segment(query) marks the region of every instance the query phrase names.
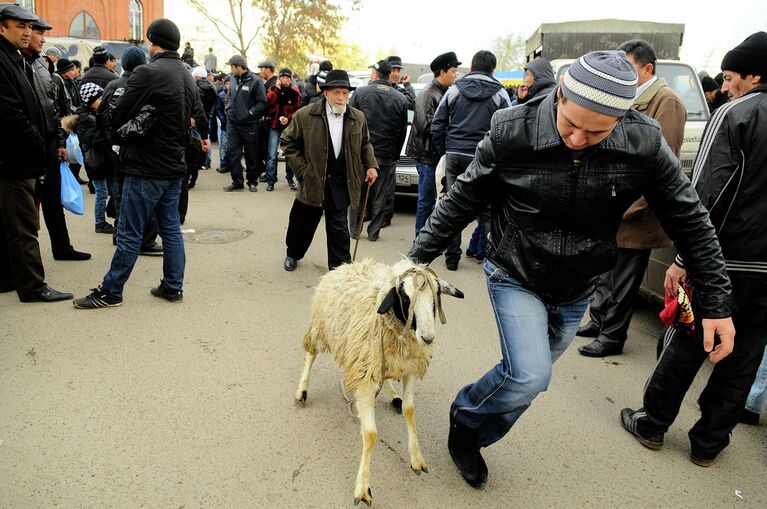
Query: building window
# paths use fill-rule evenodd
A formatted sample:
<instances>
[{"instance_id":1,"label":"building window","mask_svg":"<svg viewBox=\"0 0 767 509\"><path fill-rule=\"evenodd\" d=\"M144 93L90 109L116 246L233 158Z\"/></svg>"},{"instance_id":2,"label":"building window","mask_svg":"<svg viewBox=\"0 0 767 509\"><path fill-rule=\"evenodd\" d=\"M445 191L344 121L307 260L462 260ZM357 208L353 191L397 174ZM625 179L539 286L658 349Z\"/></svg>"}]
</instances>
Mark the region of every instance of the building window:
<instances>
[{"instance_id":1,"label":"building window","mask_svg":"<svg viewBox=\"0 0 767 509\"><path fill-rule=\"evenodd\" d=\"M88 39L101 39L100 32L94 20L87 12L83 11L76 15L72 21L69 31L69 36L72 37Z\"/></svg>"},{"instance_id":2,"label":"building window","mask_svg":"<svg viewBox=\"0 0 767 509\"><path fill-rule=\"evenodd\" d=\"M32 12L36 11L35 10L35 1L33 0L17 0L18 4L22 7Z\"/></svg>"},{"instance_id":3,"label":"building window","mask_svg":"<svg viewBox=\"0 0 767 509\"><path fill-rule=\"evenodd\" d=\"M130 39L136 41L143 40L143 8L141 2L138 0L131 0L129 6Z\"/></svg>"}]
</instances>

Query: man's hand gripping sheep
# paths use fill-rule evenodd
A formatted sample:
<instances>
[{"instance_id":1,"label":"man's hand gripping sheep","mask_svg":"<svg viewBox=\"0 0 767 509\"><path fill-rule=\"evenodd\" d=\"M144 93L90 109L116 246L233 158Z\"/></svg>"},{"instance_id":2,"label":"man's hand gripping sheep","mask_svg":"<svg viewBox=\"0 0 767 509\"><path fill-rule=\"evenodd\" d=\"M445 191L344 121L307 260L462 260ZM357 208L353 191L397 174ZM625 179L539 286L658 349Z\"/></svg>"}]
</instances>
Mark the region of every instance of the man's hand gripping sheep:
<instances>
[{"instance_id":1,"label":"man's hand gripping sheep","mask_svg":"<svg viewBox=\"0 0 767 509\"><path fill-rule=\"evenodd\" d=\"M401 405L408 429L408 445L411 467L415 473L429 472L417 440L413 397L415 380L423 378L432 356L436 317L444 324L446 322L441 302L442 293L463 299L463 293L448 283L441 281L431 269L405 259L390 267L367 259L360 262L341 266L321 277L312 301L310 323L302 344L306 352L300 381L295 397L298 404L306 401L311 367L318 352L330 352L345 371L344 383L354 398L360 422L363 448L354 494L355 505L361 501L371 506L372 496L369 486L370 458L377 439L375 419L375 398L385 384L390 402L397 408ZM402 379L404 398L400 400L392 384L393 379Z\"/></svg>"}]
</instances>

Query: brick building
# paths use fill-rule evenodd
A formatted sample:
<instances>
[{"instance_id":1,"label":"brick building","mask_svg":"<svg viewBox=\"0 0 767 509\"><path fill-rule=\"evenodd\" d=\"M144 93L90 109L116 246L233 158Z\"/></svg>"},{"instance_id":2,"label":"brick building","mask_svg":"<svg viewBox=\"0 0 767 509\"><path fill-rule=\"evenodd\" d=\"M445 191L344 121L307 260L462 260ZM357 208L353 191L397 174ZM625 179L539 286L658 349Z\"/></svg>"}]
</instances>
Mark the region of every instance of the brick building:
<instances>
[{"instance_id":1,"label":"brick building","mask_svg":"<svg viewBox=\"0 0 767 509\"><path fill-rule=\"evenodd\" d=\"M74 37L84 39L91 39L123 41L144 39L146 28L151 21L163 16L163 0L16 0L23 6L33 11L54 27L49 35L55 37Z\"/></svg>"}]
</instances>

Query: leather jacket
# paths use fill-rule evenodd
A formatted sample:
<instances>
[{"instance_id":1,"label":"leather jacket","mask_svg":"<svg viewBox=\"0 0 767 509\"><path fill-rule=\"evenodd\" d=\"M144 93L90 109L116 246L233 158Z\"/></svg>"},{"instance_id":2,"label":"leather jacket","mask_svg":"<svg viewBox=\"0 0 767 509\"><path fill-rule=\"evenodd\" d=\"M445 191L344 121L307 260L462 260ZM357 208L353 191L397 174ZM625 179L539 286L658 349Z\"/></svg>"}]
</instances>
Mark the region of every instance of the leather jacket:
<instances>
[{"instance_id":1,"label":"leather jacket","mask_svg":"<svg viewBox=\"0 0 767 509\"><path fill-rule=\"evenodd\" d=\"M55 140L58 147L65 147L67 136L62 127L60 121L62 117L71 114L71 103L65 90L63 80L56 74L51 74L47 66L47 61L41 57L34 56L27 58L33 73L33 85L38 96L45 119L46 129L45 136L46 140Z\"/></svg>"},{"instance_id":2,"label":"leather jacket","mask_svg":"<svg viewBox=\"0 0 767 509\"><path fill-rule=\"evenodd\" d=\"M441 99L447 89L435 79L422 90L415 102L415 112L406 148L406 154L414 159L433 166L438 165L439 155L432 141L431 132L431 126L433 117Z\"/></svg>"},{"instance_id":3,"label":"leather jacket","mask_svg":"<svg viewBox=\"0 0 767 509\"><path fill-rule=\"evenodd\" d=\"M592 293L596 277L614 267L617 257L616 234L624 211L643 194L666 230L684 255L689 274L695 286L704 318L730 317L731 287L714 229L689 180L663 138L658 122L630 109L608 136L597 145L576 153L565 146L556 127L556 91L510 109L501 110L493 116L489 132L478 146L474 160L435 209L416 241L410 255L416 262L429 262L441 254L452 237L477 217L477 213L491 205L492 216L488 258L550 305L561 305L577 301Z\"/></svg>"}]
</instances>

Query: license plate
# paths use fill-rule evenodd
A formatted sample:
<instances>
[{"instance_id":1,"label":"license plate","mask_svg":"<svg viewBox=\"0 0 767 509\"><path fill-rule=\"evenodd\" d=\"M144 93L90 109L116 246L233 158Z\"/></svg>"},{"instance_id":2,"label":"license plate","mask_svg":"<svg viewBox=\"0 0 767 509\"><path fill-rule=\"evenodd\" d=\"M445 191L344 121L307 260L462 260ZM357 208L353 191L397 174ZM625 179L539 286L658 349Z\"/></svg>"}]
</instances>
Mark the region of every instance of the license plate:
<instances>
[{"instance_id":1,"label":"license plate","mask_svg":"<svg viewBox=\"0 0 767 509\"><path fill-rule=\"evenodd\" d=\"M403 174L397 174L396 177L396 184L401 185L410 185L410 180L409 175Z\"/></svg>"}]
</instances>

